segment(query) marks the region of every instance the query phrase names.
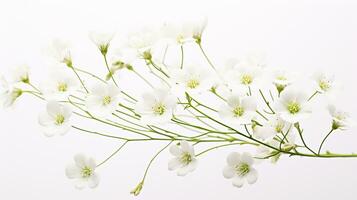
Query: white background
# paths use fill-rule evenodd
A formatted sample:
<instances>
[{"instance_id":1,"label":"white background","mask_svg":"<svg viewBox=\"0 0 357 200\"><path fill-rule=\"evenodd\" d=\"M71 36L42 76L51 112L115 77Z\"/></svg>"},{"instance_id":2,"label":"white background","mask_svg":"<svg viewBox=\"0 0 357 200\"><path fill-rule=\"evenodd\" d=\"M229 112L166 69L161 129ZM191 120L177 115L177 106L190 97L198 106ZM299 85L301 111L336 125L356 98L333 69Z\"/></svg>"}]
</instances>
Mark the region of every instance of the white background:
<instances>
[{"instance_id":1,"label":"white background","mask_svg":"<svg viewBox=\"0 0 357 200\"><path fill-rule=\"evenodd\" d=\"M209 24L205 34L204 45L214 61L219 64L228 55L239 55L252 49L259 49L267 52L272 65L280 66L306 73L311 72L315 69L322 69L335 74L345 86L343 94L339 96L338 103L348 110L356 117L357 105L356 87L357 20L357 4L352 1L261 1L125 1L115 0L111 1L39 0L14 0L10 1L0 0L0 37L1 73L18 63L28 63L32 68L34 77L46 76L41 72L48 67L43 60L43 48L52 37L60 37L70 40L76 46L77 62L104 73L99 54L87 37L87 32L99 26L125 33L128 28L149 23L153 24L162 22L165 18L208 16ZM101 183L97 189L78 191L64 175L64 168L76 152L85 152L101 161L120 144L116 141L71 132L63 137L47 138L42 135L37 124L37 113L43 109L44 104L26 95L19 101L13 110L0 111L0 199L50 199L54 200L67 199L135 199L128 193L139 181L147 162L162 144L132 144L123 152L98 170L101 176ZM199 167L195 172L183 178L167 171L167 162L169 155L166 151L154 163L141 195L136 199L228 199L340 199L351 200L357 197L357 159L338 159L284 158L277 165L263 164L257 166L261 176L256 184L239 189L232 187L230 182L222 177L221 170L225 163L225 157L231 150L241 150L237 147L217 150L201 158ZM357 151L357 128L333 135L326 145L327 149L342 152ZM315 147L328 129L327 112L313 116L307 125L306 132L309 142Z\"/></svg>"}]
</instances>

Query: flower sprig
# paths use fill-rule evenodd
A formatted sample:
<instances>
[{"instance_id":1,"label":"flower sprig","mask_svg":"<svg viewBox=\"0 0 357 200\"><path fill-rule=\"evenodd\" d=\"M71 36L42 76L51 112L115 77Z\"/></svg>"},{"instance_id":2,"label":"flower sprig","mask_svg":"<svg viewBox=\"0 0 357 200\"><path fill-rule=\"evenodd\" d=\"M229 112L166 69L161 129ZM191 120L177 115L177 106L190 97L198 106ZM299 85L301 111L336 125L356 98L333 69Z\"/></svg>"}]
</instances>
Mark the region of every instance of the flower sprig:
<instances>
[{"instance_id":1,"label":"flower sprig","mask_svg":"<svg viewBox=\"0 0 357 200\"><path fill-rule=\"evenodd\" d=\"M103 59L107 74L100 75L75 66L69 45L59 40L53 42L49 51L60 67L50 73L49 80L43 82L38 87L34 84L28 67L24 65L14 68L10 81L0 76L0 98L2 107L11 107L23 94L30 94L46 103L46 109L39 114L38 122L46 136L64 135L68 132L90 134L123 142L120 146L101 162L97 163L95 159L82 154L74 155L74 162L66 168L66 176L74 181L77 188L81 189L87 186L94 189L99 183L98 172L103 164L125 149L127 144L154 141L160 141L165 144L152 158L145 169L143 176L136 187L130 192L136 196L140 194L148 177L151 166L159 155L168 149L173 157L168 163L168 169L176 172L178 176L185 176L199 167L199 158L211 151L230 146L241 146L246 145L255 148L257 152L232 152L227 157L227 164L223 169L223 177L232 180L233 186L242 187L244 183L253 184L258 180L258 171L254 164L258 160L270 160L275 163L284 155L319 158L332 158L357 157L357 154L333 153L324 149L324 145L332 133L345 130L355 124L349 114L338 109L332 104L327 106L331 120L330 130L321 140L316 150L305 138L306 132L302 123L313 114L311 102L332 94L336 89L335 79L331 76L321 73L316 73L311 76L311 94L305 89L298 89L296 74L287 73L282 69L269 69L260 57L249 56L241 61L232 63L228 66L216 67L203 48L203 34L207 21L203 20L197 23L167 24L157 29L145 29L128 36L127 44L122 46L119 53L112 51L114 34L90 34L91 39L95 44ZM133 96L133 91L125 90L120 86L124 83L117 77L124 69L134 77L139 78L142 91L142 96ZM206 61L206 65L188 64L184 49L189 42L198 46L198 50ZM114 128L126 134L110 133L105 130L93 130L74 123L73 118ZM166 65L166 55L173 47L178 47L179 64L173 65ZM158 55L158 49L164 49L164 55ZM88 80L93 81L95 85L88 85ZM240 147L236 147L236 151L242 151ZM149 91L142 88L149 87Z\"/></svg>"}]
</instances>

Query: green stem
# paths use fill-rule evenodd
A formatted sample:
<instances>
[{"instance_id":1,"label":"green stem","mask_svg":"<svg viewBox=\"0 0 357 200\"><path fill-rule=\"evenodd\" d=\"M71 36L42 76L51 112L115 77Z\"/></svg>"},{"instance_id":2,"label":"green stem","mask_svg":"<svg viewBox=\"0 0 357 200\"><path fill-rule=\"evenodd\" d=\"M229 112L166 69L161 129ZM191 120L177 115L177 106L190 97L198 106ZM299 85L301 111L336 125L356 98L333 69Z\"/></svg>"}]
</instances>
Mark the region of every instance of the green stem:
<instances>
[{"instance_id":1,"label":"green stem","mask_svg":"<svg viewBox=\"0 0 357 200\"><path fill-rule=\"evenodd\" d=\"M128 142L129 141L126 141L115 151L107 158L95 167L97 167L97 168L104 164L105 163L118 153Z\"/></svg>"},{"instance_id":2,"label":"green stem","mask_svg":"<svg viewBox=\"0 0 357 200\"><path fill-rule=\"evenodd\" d=\"M321 150L323 145L327 139L331 134L334 130L335 129L331 129L329 132L324 138L319 147L318 154L320 155Z\"/></svg>"},{"instance_id":3,"label":"green stem","mask_svg":"<svg viewBox=\"0 0 357 200\"><path fill-rule=\"evenodd\" d=\"M213 70L217 72L216 68L215 67L205 52L201 44L202 43L197 43L202 53L209 64Z\"/></svg>"},{"instance_id":4,"label":"green stem","mask_svg":"<svg viewBox=\"0 0 357 200\"><path fill-rule=\"evenodd\" d=\"M103 56L105 63L107 69L109 74L110 74L110 76L115 85L118 86L118 85L115 80L114 76L109 67L106 54L103 54Z\"/></svg>"}]
</instances>

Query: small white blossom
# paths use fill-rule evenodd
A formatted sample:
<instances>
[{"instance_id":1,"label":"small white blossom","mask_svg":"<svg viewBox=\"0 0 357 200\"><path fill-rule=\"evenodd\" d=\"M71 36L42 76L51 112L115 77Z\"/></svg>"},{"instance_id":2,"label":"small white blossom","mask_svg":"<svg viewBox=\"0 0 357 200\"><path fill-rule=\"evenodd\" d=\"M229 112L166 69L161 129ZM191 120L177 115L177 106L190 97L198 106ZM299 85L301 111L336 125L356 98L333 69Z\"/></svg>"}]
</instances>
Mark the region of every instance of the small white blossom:
<instances>
[{"instance_id":1,"label":"small white blossom","mask_svg":"<svg viewBox=\"0 0 357 200\"><path fill-rule=\"evenodd\" d=\"M75 181L75 187L78 189L82 189L86 187L87 186L90 188L96 188L99 183L99 177L95 171L96 167L97 167L96 163L94 159L81 154L77 154L74 158L74 163L67 166L65 170L65 172L66 176L70 179L74 179Z\"/></svg>"},{"instance_id":2,"label":"small white blossom","mask_svg":"<svg viewBox=\"0 0 357 200\"><path fill-rule=\"evenodd\" d=\"M93 86L90 90L88 95L86 99L86 106L91 114L97 115L100 116L106 116L112 114L116 109L120 100L119 96L120 92L119 88L112 84L108 84L106 85L102 84L98 84Z\"/></svg>"},{"instance_id":3,"label":"small white blossom","mask_svg":"<svg viewBox=\"0 0 357 200\"><path fill-rule=\"evenodd\" d=\"M49 76L47 81L41 84L40 88L43 93L46 97L48 99L57 99L55 100L66 98L71 94L73 94L79 86L79 83L72 73L63 68L61 69L57 69L50 72Z\"/></svg>"},{"instance_id":4,"label":"small white blossom","mask_svg":"<svg viewBox=\"0 0 357 200\"><path fill-rule=\"evenodd\" d=\"M8 108L10 107L14 104L18 97L20 97L23 93L24 92L20 89L12 86L10 88L10 86L6 79L2 76L0 76L0 105L4 108Z\"/></svg>"},{"instance_id":5,"label":"small white blossom","mask_svg":"<svg viewBox=\"0 0 357 200\"><path fill-rule=\"evenodd\" d=\"M290 131L287 135L285 134L284 138L284 142L281 142L275 139L271 139L265 143L273 147L277 149L280 149L284 151L290 151L296 147L295 140L295 133L291 132ZM257 152L255 156L256 158L261 159L270 159L272 163L276 163L279 159L282 154L278 151L267 146L263 145L259 145L257 148Z\"/></svg>"},{"instance_id":6,"label":"small white blossom","mask_svg":"<svg viewBox=\"0 0 357 200\"><path fill-rule=\"evenodd\" d=\"M293 130L293 125L281 119L280 117L276 116L275 117L271 119L266 123L262 125L264 126L255 125L253 128L253 132L255 137L259 139L265 140L269 140L270 139L276 135L280 133L286 134L287 133Z\"/></svg>"},{"instance_id":7,"label":"small white blossom","mask_svg":"<svg viewBox=\"0 0 357 200\"><path fill-rule=\"evenodd\" d=\"M349 128L350 127L355 125L354 121L350 118L350 115L346 112L336 109L337 108L333 105L328 105L328 111L332 118L332 128L334 129L338 129L345 130Z\"/></svg>"},{"instance_id":8,"label":"small white blossom","mask_svg":"<svg viewBox=\"0 0 357 200\"><path fill-rule=\"evenodd\" d=\"M284 70L275 70L273 73L273 81L272 81L279 93L279 94L288 86L292 84L295 80L296 75L288 72Z\"/></svg>"},{"instance_id":9,"label":"small white blossom","mask_svg":"<svg viewBox=\"0 0 357 200\"><path fill-rule=\"evenodd\" d=\"M211 88L212 84L211 74L205 69L201 67L193 65L188 65L190 66L184 66L183 69L176 69L172 71L171 71L170 75L172 78L172 80L176 85L179 92L187 92L191 94L196 94L201 93L207 91Z\"/></svg>"},{"instance_id":10,"label":"small white blossom","mask_svg":"<svg viewBox=\"0 0 357 200\"><path fill-rule=\"evenodd\" d=\"M308 102L308 96L303 92L290 89L291 90L283 91L278 103L276 105L276 111L279 116L284 120L291 123L295 123L300 121L301 120L306 118L310 115L311 111L310 106Z\"/></svg>"},{"instance_id":11,"label":"small white blossom","mask_svg":"<svg viewBox=\"0 0 357 200\"><path fill-rule=\"evenodd\" d=\"M47 136L62 135L66 134L70 129L71 127L70 118L72 114L72 108L68 105L63 105L55 101L49 101L46 107L46 111L40 113L38 120L42 128L45 135Z\"/></svg>"},{"instance_id":12,"label":"small white blossom","mask_svg":"<svg viewBox=\"0 0 357 200\"><path fill-rule=\"evenodd\" d=\"M52 57L58 62L63 63L70 67L72 67L72 56L70 51L70 47L69 42L58 39L54 39L50 44L48 48L47 47L47 51L51 57Z\"/></svg>"},{"instance_id":13,"label":"small white blossom","mask_svg":"<svg viewBox=\"0 0 357 200\"><path fill-rule=\"evenodd\" d=\"M254 117L256 113L256 107L257 107L255 99L252 97L241 97L237 95L232 95L227 98L227 102L223 105L221 107L219 111L220 117L224 120L230 123L238 125L245 124L249 124Z\"/></svg>"},{"instance_id":14,"label":"small white blossom","mask_svg":"<svg viewBox=\"0 0 357 200\"><path fill-rule=\"evenodd\" d=\"M240 154L236 152L233 152L228 155L227 160L227 164L228 164L223 170L223 176L228 179L232 179L232 181L233 185L239 188L243 186L245 182L245 181L250 184L252 184L256 182L258 178L258 174L257 170L253 167L254 163L254 159L252 157L249 153L244 153Z\"/></svg>"},{"instance_id":15,"label":"small white blossom","mask_svg":"<svg viewBox=\"0 0 357 200\"><path fill-rule=\"evenodd\" d=\"M183 44L187 42L195 41L200 44L201 40L202 34L207 24L207 18L203 18L203 19L195 21L187 21L183 23L179 23L169 22L165 23L161 30L161 33L163 37L167 39L173 43L179 44Z\"/></svg>"},{"instance_id":16,"label":"small white blossom","mask_svg":"<svg viewBox=\"0 0 357 200\"><path fill-rule=\"evenodd\" d=\"M170 148L170 153L176 158L171 159L168 164L168 168L170 171L177 170L177 175L180 176L184 176L191 172L195 170L197 165L197 158L196 160L194 149L192 145L191 145L186 141L181 141L179 146L177 145L172 145Z\"/></svg>"},{"instance_id":17,"label":"small white blossom","mask_svg":"<svg viewBox=\"0 0 357 200\"><path fill-rule=\"evenodd\" d=\"M224 78L230 88L240 90L243 88L247 88L248 87L252 89L253 87L261 85L262 81L261 77L260 77L262 72L261 69L256 67L237 66L229 70L224 74Z\"/></svg>"},{"instance_id":18,"label":"small white blossom","mask_svg":"<svg viewBox=\"0 0 357 200\"><path fill-rule=\"evenodd\" d=\"M11 68L12 79L14 83L18 82L29 83L29 67L26 65L19 65L12 69Z\"/></svg>"},{"instance_id":19,"label":"small white blossom","mask_svg":"<svg viewBox=\"0 0 357 200\"><path fill-rule=\"evenodd\" d=\"M89 35L90 38L95 45L96 45L103 55L105 55L107 54L110 43L112 40L115 34L113 33L95 32L90 32Z\"/></svg>"},{"instance_id":20,"label":"small white blossom","mask_svg":"<svg viewBox=\"0 0 357 200\"><path fill-rule=\"evenodd\" d=\"M315 85L316 92L317 91L321 93L329 93L333 91L334 91L336 84L335 86L335 81L334 76L330 76L324 73L320 72L316 72L312 77L314 81Z\"/></svg>"},{"instance_id":21,"label":"small white blossom","mask_svg":"<svg viewBox=\"0 0 357 200\"><path fill-rule=\"evenodd\" d=\"M162 89L157 89L150 93L145 93L142 95L142 99L137 103L135 111L141 115L141 120L145 123L149 124L164 123L170 121L172 117L174 109L175 109L176 105L176 97L171 94L168 90Z\"/></svg>"},{"instance_id":22,"label":"small white blossom","mask_svg":"<svg viewBox=\"0 0 357 200\"><path fill-rule=\"evenodd\" d=\"M159 38L159 34L155 29L147 27L143 27L142 29L131 32L128 36L127 42L129 47L138 51L140 54L146 51L150 51L151 48L158 42Z\"/></svg>"}]
</instances>

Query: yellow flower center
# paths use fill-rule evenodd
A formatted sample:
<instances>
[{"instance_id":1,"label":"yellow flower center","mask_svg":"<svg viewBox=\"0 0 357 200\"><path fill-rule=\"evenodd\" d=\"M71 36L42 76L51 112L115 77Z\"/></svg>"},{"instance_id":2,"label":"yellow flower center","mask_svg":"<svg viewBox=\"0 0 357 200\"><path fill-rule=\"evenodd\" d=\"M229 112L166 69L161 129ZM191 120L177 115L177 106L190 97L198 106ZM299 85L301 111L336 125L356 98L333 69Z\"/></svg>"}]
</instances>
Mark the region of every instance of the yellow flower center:
<instances>
[{"instance_id":1,"label":"yellow flower center","mask_svg":"<svg viewBox=\"0 0 357 200\"><path fill-rule=\"evenodd\" d=\"M238 107L234 108L233 112L235 117L241 117L244 113L244 108L240 106L236 106Z\"/></svg>"},{"instance_id":2,"label":"yellow flower center","mask_svg":"<svg viewBox=\"0 0 357 200\"><path fill-rule=\"evenodd\" d=\"M87 178L91 176L92 174L92 169L89 167L86 166L82 168L81 174L83 178Z\"/></svg>"},{"instance_id":3,"label":"yellow flower center","mask_svg":"<svg viewBox=\"0 0 357 200\"><path fill-rule=\"evenodd\" d=\"M154 113L158 115L162 115L164 114L166 109L165 105L161 104L163 103L159 103L152 108Z\"/></svg>"},{"instance_id":4,"label":"yellow flower center","mask_svg":"<svg viewBox=\"0 0 357 200\"><path fill-rule=\"evenodd\" d=\"M68 88L67 84L65 83L59 83L57 88L59 92L66 92Z\"/></svg>"},{"instance_id":5,"label":"yellow flower center","mask_svg":"<svg viewBox=\"0 0 357 200\"><path fill-rule=\"evenodd\" d=\"M250 172L250 167L249 165L245 163L240 163L242 164L239 164L235 167L237 175L242 177L246 175Z\"/></svg>"},{"instance_id":6,"label":"yellow flower center","mask_svg":"<svg viewBox=\"0 0 357 200\"><path fill-rule=\"evenodd\" d=\"M183 154L180 159L182 163L186 164L185 165L189 164L192 160L192 156L188 153L187 152Z\"/></svg>"},{"instance_id":7,"label":"yellow flower center","mask_svg":"<svg viewBox=\"0 0 357 200\"><path fill-rule=\"evenodd\" d=\"M300 109L300 105L296 102L291 102L289 103L288 103L287 107L288 111L292 114L295 114L299 112L301 108Z\"/></svg>"},{"instance_id":8,"label":"yellow flower center","mask_svg":"<svg viewBox=\"0 0 357 200\"><path fill-rule=\"evenodd\" d=\"M55 119L55 123L56 125L60 125L64 123L65 119L65 117L63 116L64 115L58 114Z\"/></svg>"},{"instance_id":9,"label":"yellow flower center","mask_svg":"<svg viewBox=\"0 0 357 200\"><path fill-rule=\"evenodd\" d=\"M242 75L241 79L241 83L245 85L248 85L252 83L253 81L253 77L251 75L247 74L243 75Z\"/></svg>"},{"instance_id":10,"label":"yellow flower center","mask_svg":"<svg viewBox=\"0 0 357 200\"><path fill-rule=\"evenodd\" d=\"M192 79L187 82L187 87L191 89L194 89L200 85L199 81L195 79Z\"/></svg>"},{"instance_id":11,"label":"yellow flower center","mask_svg":"<svg viewBox=\"0 0 357 200\"><path fill-rule=\"evenodd\" d=\"M329 82L330 81L320 80L319 82L319 86L323 91L327 91L331 86Z\"/></svg>"},{"instance_id":12,"label":"yellow flower center","mask_svg":"<svg viewBox=\"0 0 357 200\"><path fill-rule=\"evenodd\" d=\"M105 106L111 103L112 100L110 96L105 96L102 101L103 105Z\"/></svg>"}]
</instances>

